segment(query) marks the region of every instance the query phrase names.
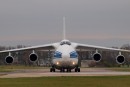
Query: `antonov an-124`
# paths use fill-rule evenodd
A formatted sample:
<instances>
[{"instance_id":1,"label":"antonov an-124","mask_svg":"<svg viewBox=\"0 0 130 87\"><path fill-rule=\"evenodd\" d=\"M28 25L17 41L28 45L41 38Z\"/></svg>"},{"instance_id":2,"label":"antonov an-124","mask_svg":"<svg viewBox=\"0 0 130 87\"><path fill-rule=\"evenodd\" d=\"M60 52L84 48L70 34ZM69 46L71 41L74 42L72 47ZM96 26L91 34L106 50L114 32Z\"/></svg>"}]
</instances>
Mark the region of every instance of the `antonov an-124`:
<instances>
[{"instance_id":1,"label":"antonov an-124","mask_svg":"<svg viewBox=\"0 0 130 87\"><path fill-rule=\"evenodd\" d=\"M99 46L90 45L86 44L83 44L72 42L66 39L65 31L66 33L65 26L65 17L63 17L63 39L62 41L50 44L48 44L36 46L21 48L17 49L7 50L0 51L0 54L4 53L8 53L8 54L5 58L5 62L9 64L14 62L14 58L11 54L14 52L18 52L22 51L31 50L32 52L29 56L29 60L32 62L36 62L38 59L38 54L35 52L40 49L41 50L53 50L53 53L51 65L50 72L55 72L57 68L61 72L70 72L74 69L75 72L80 72L80 68L78 64L79 60L79 56L78 51L79 51L83 49L91 49L95 51L96 52L92 54L93 61L94 59L97 63L98 62L102 59L102 53L101 55L100 50L111 51L113 52L114 51L120 52L119 53L116 57L115 59L118 64L123 64L125 62L125 58L123 54L122 56L122 52L130 52L130 50L126 50L120 49L111 48Z\"/></svg>"}]
</instances>

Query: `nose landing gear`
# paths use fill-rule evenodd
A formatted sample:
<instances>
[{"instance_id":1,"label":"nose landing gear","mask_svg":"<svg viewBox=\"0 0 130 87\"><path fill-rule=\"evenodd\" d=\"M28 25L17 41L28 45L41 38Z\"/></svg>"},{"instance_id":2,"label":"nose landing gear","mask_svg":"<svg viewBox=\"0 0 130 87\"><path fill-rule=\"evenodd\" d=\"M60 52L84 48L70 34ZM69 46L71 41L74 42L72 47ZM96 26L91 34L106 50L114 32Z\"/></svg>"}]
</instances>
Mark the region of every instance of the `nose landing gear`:
<instances>
[{"instance_id":1,"label":"nose landing gear","mask_svg":"<svg viewBox=\"0 0 130 87\"><path fill-rule=\"evenodd\" d=\"M61 67L60 72L65 72L66 71L67 72L71 72L71 69L69 68L66 69L62 68Z\"/></svg>"},{"instance_id":2,"label":"nose landing gear","mask_svg":"<svg viewBox=\"0 0 130 87\"><path fill-rule=\"evenodd\" d=\"M61 67L60 72L65 72L65 70L66 69L62 68Z\"/></svg>"},{"instance_id":3,"label":"nose landing gear","mask_svg":"<svg viewBox=\"0 0 130 87\"><path fill-rule=\"evenodd\" d=\"M67 72L71 72L71 68L70 70L68 67Z\"/></svg>"}]
</instances>

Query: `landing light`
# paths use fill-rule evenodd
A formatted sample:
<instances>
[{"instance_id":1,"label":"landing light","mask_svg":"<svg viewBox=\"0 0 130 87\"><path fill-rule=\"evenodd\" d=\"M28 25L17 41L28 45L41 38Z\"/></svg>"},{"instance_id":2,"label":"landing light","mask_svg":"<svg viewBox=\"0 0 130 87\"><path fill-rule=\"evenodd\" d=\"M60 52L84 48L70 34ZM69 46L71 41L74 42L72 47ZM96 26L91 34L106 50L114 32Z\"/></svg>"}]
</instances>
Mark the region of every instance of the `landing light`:
<instances>
[{"instance_id":1,"label":"landing light","mask_svg":"<svg viewBox=\"0 0 130 87\"><path fill-rule=\"evenodd\" d=\"M55 63L58 65L59 65L59 62Z\"/></svg>"},{"instance_id":2,"label":"landing light","mask_svg":"<svg viewBox=\"0 0 130 87\"><path fill-rule=\"evenodd\" d=\"M73 65L75 65L75 62L72 62Z\"/></svg>"}]
</instances>

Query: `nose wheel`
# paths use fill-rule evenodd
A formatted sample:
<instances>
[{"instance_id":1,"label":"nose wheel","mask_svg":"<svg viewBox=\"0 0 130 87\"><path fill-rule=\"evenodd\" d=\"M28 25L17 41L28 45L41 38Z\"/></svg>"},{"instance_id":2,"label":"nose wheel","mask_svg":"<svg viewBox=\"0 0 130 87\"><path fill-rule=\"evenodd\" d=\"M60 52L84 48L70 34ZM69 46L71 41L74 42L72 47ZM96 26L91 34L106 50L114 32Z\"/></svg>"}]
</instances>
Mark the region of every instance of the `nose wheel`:
<instances>
[{"instance_id":1,"label":"nose wheel","mask_svg":"<svg viewBox=\"0 0 130 87\"><path fill-rule=\"evenodd\" d=\"M61 67L60 72L65 72L65 70L66 69L62 68Z\"/></svg>"},{"instance_id":2,"label":"nose wheel","mask_svg":"<svg viewBox=\"0 0 130 87\"><path fill-rule=\"evenodd\" d=\"M69 72L71 72L71 70L72 69L68 68L65 70L63 67L62 69L61 67L60 72L66 72L64 71Z\"/></svg>"},{"instance_id":3,"label":"nose wheel","mask_svg":"<svg viewBox=\"0 0 130 87\"><path fill-rule=\"evenodd\" d=\"M68 67L67 72L71 72L71 68L70 70Z\"/></svg>"}]
</instances>

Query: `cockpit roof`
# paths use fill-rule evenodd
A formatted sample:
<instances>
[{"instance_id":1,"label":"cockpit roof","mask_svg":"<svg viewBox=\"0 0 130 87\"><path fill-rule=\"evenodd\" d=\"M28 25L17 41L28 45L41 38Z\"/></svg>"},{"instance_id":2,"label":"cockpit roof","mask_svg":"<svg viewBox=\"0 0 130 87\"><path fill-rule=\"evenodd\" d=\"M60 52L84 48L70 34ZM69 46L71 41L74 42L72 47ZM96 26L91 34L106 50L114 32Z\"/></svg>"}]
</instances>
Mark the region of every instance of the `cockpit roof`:
<instances>
[{"instance_id":1,"label":"cockpit roof","mask_svg":"<svg viewBox=\"0 0 130 87\"><path fill-rule=\"evenodd\" d=\"M62 40L60 43L60 45L66 45L64 44L68 45L71 45L71 42L68 40Z\"/></svg>"}]
</instances>

